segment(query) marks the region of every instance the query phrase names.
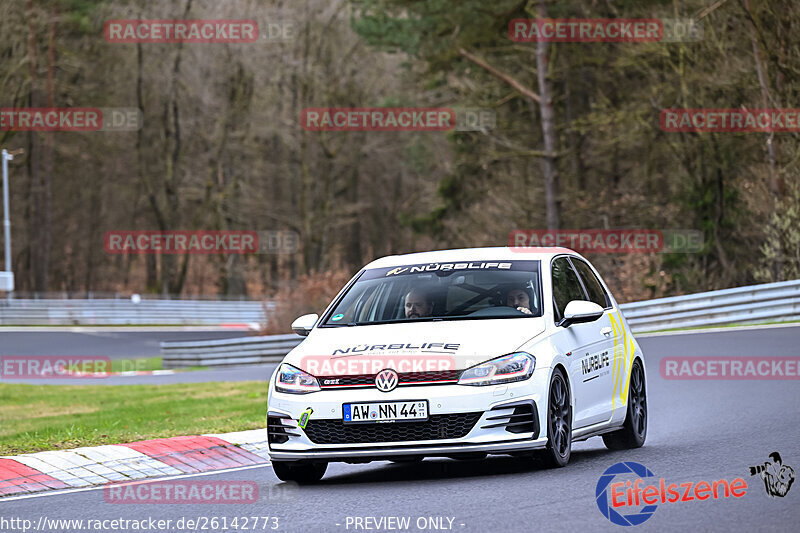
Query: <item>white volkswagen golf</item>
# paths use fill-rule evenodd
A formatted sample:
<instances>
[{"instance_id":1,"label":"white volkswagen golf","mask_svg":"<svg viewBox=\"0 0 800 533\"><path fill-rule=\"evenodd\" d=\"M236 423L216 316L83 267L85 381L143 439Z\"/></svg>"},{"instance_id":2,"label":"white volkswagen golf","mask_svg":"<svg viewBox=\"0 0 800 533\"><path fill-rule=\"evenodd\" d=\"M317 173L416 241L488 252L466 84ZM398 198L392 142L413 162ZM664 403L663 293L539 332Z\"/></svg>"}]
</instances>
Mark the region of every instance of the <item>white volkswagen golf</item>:
<instances>
[{"instance_id":1,"label":"white volkswagen golf","mask_svg":"<svg viewBox=\"0 0 800 533\"><path fill-rule=\"evenodd\" d=\"M572 442L600 435L611 450L643 446L647 430L646 378L643 354L617 304L596 270L581 255L564 248L482 248L428 252L381 258L367 265L349 282L320 317L315 314L299 317L291 327L306 339L286 356L270 380L267 412L269 452L276 475L284 481L313 482L322 478L329 462L414 461L425 457L480 458L487 454L538 455L549 466L565 466L569 461Z\"/></svg>"}]
</instances>

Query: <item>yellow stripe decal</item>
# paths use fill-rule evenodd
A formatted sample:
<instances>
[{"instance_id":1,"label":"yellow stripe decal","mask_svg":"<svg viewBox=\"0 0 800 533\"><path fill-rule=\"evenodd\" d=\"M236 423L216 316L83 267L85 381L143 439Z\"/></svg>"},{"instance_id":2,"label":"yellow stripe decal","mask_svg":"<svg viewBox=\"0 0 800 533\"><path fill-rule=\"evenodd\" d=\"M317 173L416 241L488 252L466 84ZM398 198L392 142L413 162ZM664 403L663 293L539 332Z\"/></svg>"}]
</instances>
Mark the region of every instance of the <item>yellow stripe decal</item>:
<instances>
[{"instance_id":1,"label":"yellow stripe decal","mask_svg":"<svg viewBox=\"0 0 800 533\"><path fill-rule=\"evenodd\" d=\"M617 401L621 403L621 407L624 408L625 406L621 399L622 395L623 379L626 367L625 351L625 334L618 314L616 318L620 344L619 349L619 362L616 383L617 381L616 387Z\"/></svg>"},{"instance_id":2,"label":"yellow stripe decal","mask_svg":"<svg viewBox=\"0 0 800 533\"><path fill-rule=\"evenodd\" d=\"M623 384L622 395L621 397L623 405L626 404L629 389L628 384L632 367L634 345L632 339L630 339L620 316L620 324L623 329L625 335L626 353L626 367L625 380ZM630 341L630 355L628 355L628 344Z\"/></svg>"},{"instance_id":3,"label":"yellow stripe decal","mask_svg":"<svg viewBox=\"0 0 800 533\"><path fill-rule=\"evenodd\" d=\"M618 316L620 327L622 334L623 351L622 353L623 357L622 359L623 363L621 368L621 372L619 380L619 394L621 406L625 406L627 394L625 390L625 385L624 378L627 373L628 368L627 361L628 357L627 334L622 324L621 317Z\"/></svg>"},{"instance_id":4,"label":"yellow stripe decal","mask_svg":"<svg viewBox=\"0 0 800 533\"><path fill-rule=\"evenodd\" d=\"M620 367L620 372L618 380L618 389L619 399L622 407L625 408L625 401L623 398L624 378L627 372L627 338L626 333L622 325L621 319L618 314L619 327L621 332L621 338L622 346L620 354L622 363Z\"/></svg>"},{"instance_id":5,"label":"yellow stripe decal","mask_svg":"<svg viewBox=\"0 0 800 533\"><path fill-rule=\"evenodd\" d=\"M613 366L613 370L612 377L613 375L612 402L612 417L615 410L616 396L616 391L618 372L618 331L616 321L613 315L609 314L614 334L614 343Z\"/></svg>"}]
</instances>

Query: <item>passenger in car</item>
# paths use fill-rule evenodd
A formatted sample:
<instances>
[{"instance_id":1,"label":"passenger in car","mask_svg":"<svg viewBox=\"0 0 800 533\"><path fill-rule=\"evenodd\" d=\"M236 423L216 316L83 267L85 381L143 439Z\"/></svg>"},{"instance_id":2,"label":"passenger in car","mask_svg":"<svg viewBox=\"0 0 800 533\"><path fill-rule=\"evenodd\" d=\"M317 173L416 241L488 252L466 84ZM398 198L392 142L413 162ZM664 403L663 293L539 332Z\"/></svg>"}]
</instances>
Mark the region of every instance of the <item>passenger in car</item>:
<instances>
[{"instance_id":1,"label":"passenger in car","mask_svg":"<svg viewBox=\"0 0 800 533\"><path fill-rule=\"evenodd\" d=\"M518 288L513 288L508 291L506 298L506 302L507 306L516 308L517 310L527 314L532 314L530 307L530 298L528 293L526 290Z\"/></svg>"},{"instance_id":2,"label":"passenger in car","mask_svg":"<svg viewBox=\"0 0 800 533\"><path fill-rule=\"evenodd\" d=\"M410 291L406 296L404 305L406 318L421 318L431 316L433 309L433 302L427 293L421 289L415 288Z\"/></svg>"}]
</instances>

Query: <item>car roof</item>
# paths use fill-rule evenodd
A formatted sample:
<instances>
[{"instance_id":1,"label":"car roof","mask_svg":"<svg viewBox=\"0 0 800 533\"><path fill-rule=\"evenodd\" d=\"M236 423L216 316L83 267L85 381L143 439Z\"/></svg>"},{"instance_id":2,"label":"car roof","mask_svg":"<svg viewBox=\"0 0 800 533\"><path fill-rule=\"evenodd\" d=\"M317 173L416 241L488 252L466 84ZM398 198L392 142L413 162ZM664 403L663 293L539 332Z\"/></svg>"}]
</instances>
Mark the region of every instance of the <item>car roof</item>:
<instances>
[{"instance_id":1,"label":"car roof","mask_svg":"<svg viewBox=\"0 0 800 533\"><path fill-rule=\"evenodd\" d=\"M381 268L405 265L478 261L541 260L546 263L554 256L566 254L581 257L578 253L566 248L558 247L485 247L483 248L470 248L443 250L388 256L373 261L364 268Z\"/></svg>"}]
</instances>

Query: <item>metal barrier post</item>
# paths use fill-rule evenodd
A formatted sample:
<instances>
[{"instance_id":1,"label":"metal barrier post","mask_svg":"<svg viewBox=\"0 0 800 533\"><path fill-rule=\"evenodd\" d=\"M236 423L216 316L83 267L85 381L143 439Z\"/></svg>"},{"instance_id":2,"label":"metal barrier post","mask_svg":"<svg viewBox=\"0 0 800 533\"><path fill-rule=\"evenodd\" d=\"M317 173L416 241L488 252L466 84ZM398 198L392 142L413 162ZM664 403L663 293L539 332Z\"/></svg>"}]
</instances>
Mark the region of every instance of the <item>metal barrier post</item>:
<instances>
[{"instance_id":1,"label":"metal barrier post","mask_svg":"<svg viewBox=\"0 0 800 533\"><path fill-rule=\"evenodd\" d=\"M3 218L4 238L4 260L4 288L9 291L7 296L9 300L13 298L14 282L11 260L10 214L9 207L8 165L8 161L15 157L3 148L2 153L3 195L3 209L4 214Z\"/></svg>"}]
</instances>

